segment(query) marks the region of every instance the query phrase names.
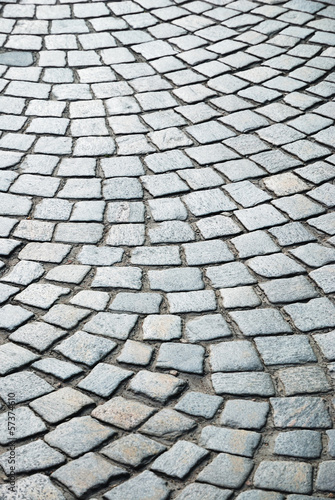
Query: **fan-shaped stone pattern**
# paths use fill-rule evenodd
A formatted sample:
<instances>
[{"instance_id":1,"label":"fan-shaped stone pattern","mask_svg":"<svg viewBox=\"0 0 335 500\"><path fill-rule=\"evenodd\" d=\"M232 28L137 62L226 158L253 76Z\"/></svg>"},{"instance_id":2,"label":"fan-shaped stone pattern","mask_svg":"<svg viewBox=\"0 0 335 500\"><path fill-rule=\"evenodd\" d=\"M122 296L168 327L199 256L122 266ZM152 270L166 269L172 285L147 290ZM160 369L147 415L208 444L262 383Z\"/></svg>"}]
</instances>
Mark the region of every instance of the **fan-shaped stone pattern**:
<instances>
[{"instance_id":1,"label":"fan-shaped stone pattern","mask_svg":"<svg viewBox=\"0 0 335 500\"><path fill-rule=\"evenodd\" d=\"M0 362L0 444L6 447L16 445L17 492L11 492L3 479L10 474L7 448L0 453L0 498L32 500L87 498L125 500L201 499L288 500L323 498L335 493L334 383L335 341L334 271L335 267L334 190L335 51L334 7L331 0L125 0L121 1L69 0L10 0L0 5Z\"/></svg>"}]
</instances>

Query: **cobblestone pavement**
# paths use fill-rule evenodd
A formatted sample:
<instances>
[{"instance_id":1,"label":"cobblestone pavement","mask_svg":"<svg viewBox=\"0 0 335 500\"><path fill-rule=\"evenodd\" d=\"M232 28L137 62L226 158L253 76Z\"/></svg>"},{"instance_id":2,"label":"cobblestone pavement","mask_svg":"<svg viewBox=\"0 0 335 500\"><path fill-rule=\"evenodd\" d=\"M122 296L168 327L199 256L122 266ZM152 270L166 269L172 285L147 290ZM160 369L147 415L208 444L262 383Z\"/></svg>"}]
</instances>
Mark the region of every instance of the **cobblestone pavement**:
<instances>
[{"instance_id":1,"label":"cobblestone pavement","mask_svg":"<svg viewBox=\"0 0 335 500\"><path fill-rule=\"evenodd\" d=\"M330 294L335 291L335 215L331 212L335 199L335 125L335 77L335 0L255 0L129 0L112 2L64 0L8 0L1 4L0 35L0 192L0 399L0 500L167 500L302 500L335 497L335 396L335 308Z\"/></svg>"}]
</instances>

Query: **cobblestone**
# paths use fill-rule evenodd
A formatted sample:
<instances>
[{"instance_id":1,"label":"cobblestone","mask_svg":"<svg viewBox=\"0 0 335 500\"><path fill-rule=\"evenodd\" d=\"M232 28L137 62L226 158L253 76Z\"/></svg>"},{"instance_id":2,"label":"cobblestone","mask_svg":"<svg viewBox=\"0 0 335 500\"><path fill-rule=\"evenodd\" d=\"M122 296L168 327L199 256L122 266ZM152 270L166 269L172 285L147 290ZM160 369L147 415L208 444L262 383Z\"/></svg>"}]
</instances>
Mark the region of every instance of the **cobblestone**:
<instances>
[{"instance_id":1,"label":"cobblestone","mask_svg":"<svg viewBox=\"0 0 335 500\"><path fill-rule=\"evenodd\" d=\"M334 374L334 221L334 91L334 8L328 3L294 0L285 3L253 0L198 1L164 0L98 1L10 1L2 6L0 70L0 255L1 398L0 441L5 448L10 442L6 424L8 393L16 393L17 492L8 491L10 471L5 459L1 477L0 498L32 500L75 498L157 500L178 499L313 500L333 493L334 448L331 391Z\"/></svg>"}]
</instances>

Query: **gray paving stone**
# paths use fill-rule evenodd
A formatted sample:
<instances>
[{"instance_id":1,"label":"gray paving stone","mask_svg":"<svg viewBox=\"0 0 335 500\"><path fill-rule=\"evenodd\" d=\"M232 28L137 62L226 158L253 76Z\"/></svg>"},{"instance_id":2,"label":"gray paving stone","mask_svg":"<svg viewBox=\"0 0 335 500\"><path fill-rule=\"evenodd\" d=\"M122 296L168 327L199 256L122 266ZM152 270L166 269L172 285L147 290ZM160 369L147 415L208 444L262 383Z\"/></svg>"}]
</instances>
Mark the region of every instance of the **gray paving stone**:
<instances>
[{"instance_id":1,"label":"gray paving stone","mask_svg":"<svg viewBox=\"0 0 335 500\"><path fill-rule=\"evenodd\" d=\"M166 446L139 434L134 434L125 436L106 446L101 451L101 453L111 459L122 464L137 468L145 464L164 451L166 451Z\"/></svg>"},{"instance_id":2,"label":"gray paving stone","mask_svg":"<svg viewBox=\"0 0 335 500\"><path fill-rule=\"evenodd\" d=\"M37 399L30 403L31 408L47 422L53 424L59 423L69 417L73 416L83 409L95 404L93 400L80 392L68 387L64 387L50 394L48 394Z\"/></svg>"},{"instance_id":3,"label":"gray paving stone","mask_svg":"<svg viewBox=\"0 0 335 500\"><path fill-rule=\"evenodd\" d=\"M162 314L164 315L150 315L145 318L143 324L143 340L150 340L169 341L181 338L181 320L178 316L168 315Z\"/></svg>"},{"instance_id":4,"label":"gray paving stone","mask_svg":"<svg viewBox=\"0 0 335 500\"><path fill-rule=\"evenodd\" d=\"M220 293L223 303L224 308L230 308L251 307L260 305L261 301L258 295L254 292L252 287L248 286L243 287L227 288L220 289Z\"/></svg>"},{"instance_id":5,"label":"gray paving stone","mask_svg":"<svg viewBox=\"0 0 335 500\"><path fill-rule=\"evenodd\" d=\"M273 409L274 417L274 426L281 428L301 428L306 429L327 428L331 427L331 419L323 399L318 397L288 397L284 398L271 398L270 402Z\"/></svg>"},{"instance_id":6,"label":"gray paving stone","mask_svg":"<svg viewBox=\"0 0 335 500\"><path fill-rule=\"evenodd\" d=\"M220 453L215 459L201 471L197 478L198 481L207 483L221 487L238 488L244 484L252 469L254 463L250 459L224 453Z\"/></svg>"},{"instance_id":7,"label":"gray paving stone","mask_svg":"<svg viewBox=\"0 0 335 500\"><path fill-rule=\"evenodd\" d=\"M77 256L77 260L82 264L100 266L112 265L116 263L121 261L124 251L119 248L101 247L97 247L93 245L83 245L80 251Z\"/></svg>"},{"instance_id":8,"label":"gray paving stone","mask_svg":"<svg viewBox=\"0 0 335 500\"><path fill-rule=\"evenodd\" d=\"M0 328L11 331L18 327L34 316L33 313L19 306L15 306L8 304L0 308Z\"/></svg>"},{"instance_id":9,"label":"gray paving stone","mask_svg":"<svg viewBox=\"0 0 335 500\"><path fill-rule=\"evenodd\" d=\"M292 457L309 458L319 458L322 450L321 436L320 432L307 430L299 430L301 431L280 432L276 438L275 442L274 453L278 455L284 455Z\"/></svg>"},{"instance_id":10,"label":"gray paving stone","mask_svg":"<svg viewBox=\"0 0 335 500\"><path fill-rule=\"evenodd\" d=\"M301 276L283 279L277 279L266 282L259 285L262 289L270 301L274 303L281 303L294 302L298 300L303 300L313 298L318 296L318 292L306 278Z\"/></svg>"},{"instance_id":11,"label":"gray paving stone","mask_svg":"<svg viewBox=\"0 0 335 500\"><path fill-rule=\"evenodd\" d=\"M282 500L285 498L279 493L266 491L262 490L255 489L251 490L248 490L239 494L237 498L239 500ZM292 498L292 500L294 500L292 495L291 496L287 498ZM302 496L299 500L303 500ZM298 498L295 499L298 500Z\"/></svg>"},{"instance_id":12,"label":"gray paving stone","mask_svg":"<svg viewBox=\"0 0 335 500\"><path fill-rule=\"evenodd\" d=\"M116 434L114 430L102 425L98 422L89 416L83 416L74 418L57 426L54 430L46 434L44 438L47 443L52 446L58 448L72 458L75 458L82 454L91 450L100 445L112 436ZM76 437L80 434L80 440Z\"/></svg>"},{"instance_id":13,"label":"gray paving stone","mask_svg":"<svg viewBox=\"0 0 335 500\"><path fill-rule=\"evenodd\" d=\"M263 461L257 469L254 478L254 486L269 489L273 489L286 492L301 493L312 493L312 466L302 462L279 462Z\"/></svg>"},{"instance_id":14,"label":"gray paving stone","mask_svg":"<svg viewBox=\"0 0 335 500\"><path fill-rule=\"evenodd\" d=\"M327 333L321 334L314 334L313 337L321 351L327 360L332 361L335 359L335 330L334 330Z\"/></svg>"},{"instance_id":15,"label":"gray paving stone","mask_svg":"<svg viewBox=\"0 0 335 500\"><path fill-rule=\"evenodd\" d=\"M179 198L160 198L156 200L149 200L149 205L152 216L154 220L158 222L166 220L185 220L187 217L187 211L185 207Z\"/></svg>"},{"instance_id":16,"label":"gray paving stone","mask_svg":"<svg viewBox=\"0 0 335 500\"><path fill-rule=\"evenodd\" d=\"M192 343L207 341L228 337L232 336L232 333L227 323L223 317L219 314L209 314L202 317L192 319L187 321L185 329L185 335L188 341Z\"/></svg>"},{"instance_id":17,"label":"gray paving stone","mask_svg":"<svg viewBox=\"0 0 335 500\"><path fill-rule=\"evenodd\" d=\"M185 417L179 413L169 408L167 408L160 411L149 419L140 429L140 432L156 437L167 440L174 440L180 436L194 429L197 425L195 421Z\"/></svg>"},{"instance_id":18,"label":"gray paving stone","mask_svg":"<svg viewBox=\"0 0 335 500\"><path fill-rule=\"evenodd\" d=\"M0 394L3 400L7 402L9 393L14 393L16 404L27 401L51 392L55 389L52 386L41 378L31 372L25 371L20 371L22 372L15 373L2 378L0 385Z\"/></svg>"},{"instance_id":19,"label":"gray paving stone","mask_svg":"<svg viewBox=\"0 0 335 500\"><path fill-rule=\"evenodd\" d=\"M131 340L127 340L124 345L122 350L120 354L117 358L117 361L123 363L144 366L148 365L150 363L153 353L153 349L151 346L135 341Z\"/></svg>"},{"instance_id":20,"label":"gray paving stone","mask_svg":"<svg viewBox=\"0 0 335 500\"><path fill-rule=\"evenodd\" d=\"M181 392L186 385L185 380L180 380L175 377L174 376L160 373L154 373L144 370L140 370L132 379L129 385L129 389L134 393L142 395L159 402L164 403Z\"/></svg>"},{"instance_id":21,"label":"gray paving stone","mask_svg":"<svg viewBox=\"0 0 335 500\"><path fill-rule=\"evenodd\" d=\"M16 295L15 299L21 303L44 309L47 309L55 303L59 299L61 295L65 295L69 293L71 289L48 284L31 284L24 290L20 293Z\"/></svg>"},{"instance_id":22,"label":"gray paving stone","mask_svg":"<svg viewBox=\"0 0 335 500\"><path fill-rule=\"evenodd\" d=\"M166 484L166 481L157 476L153 473L149 471L145 471L133 478L114 488L105 494L106 500L132 500L136 493L138 500L145 500L150 494L153 500L165 500L168 498L170 491Z\"/></svg>"},{"instance_id":23,"label":"gray paving stone","mask_svg":"<svg viewBox=\"0 0 335 500\"><path fill-rule=\"evenodd\" d=\"M209 290L203 291L186 292L174 293L168 293L167 296L169 307L171 313L197 312L212 311L216 309L216 304L215 295L213 291Z\"/></svg>"},{"instance_id":24,"label":"gray paving stone","mask_svg":"<svg viewBox=\"0 0 335 500\"><path fill-rule=\"evenodd\" d=\"M161 345L158 354L156 366L159 368L170 368L184 372L200 374L203 374L204 355L205 351L202 346L193 345L167 342Z\"/></svg>"},{"instance_id":25,"label":"gray paving stone","mask_svg":"<svg viewBox=\"0 0 335 500\"><path fill-rule=\"evenodd\" d=\"M12 343L9 342L0 346L0 361L1 365L0 370L0 374L3 376L27 365L38 359L38 356L37 356L27 349L23 348Z\"/></svg>"},{"instance_id":26,"label":"gray paving stone","mask_svg":"<svg viewBox=\"0 0 335 500\"><path fill-rule=\"evenodd\" d=\"M316 486L319 490L324 491L328 491L335 492L334 471L335 465L335 461L326 461L319 466L318 474L316 481Z\"/></svg>"},{"instance_id":27,"label":"gray paving stone","mask_svg":"<svg viewBox=\"0 0 335 500\"><path fill-rule=\"evenodd\" d=\"M204 418L209 419L213 418L223 401L223 398L206 394L199 392L194 392L190 391L175 405L175 409L192 416L199 416Z\"/></svg>"},{"instance_id":28,"label":"gray paving stone","mask_svg":"<svg viewBox=\"0 0 335 500\"><path fill-rule=\"evenodd\" d=\"M234 210L236 207L236 205L224 195L220 189L210 189L212 190L199 191L183 196L182 199L191 213L198 217L201 216L219 212L226 211Z\"/></svg>"},{"instance_id":29,"label":"gray paving stone","mask_svg":"<svg viewBox=\"0 0 335 500\"><path fill-rule=\"evenodd\" d=\"M266 373L254 372L241 372L237 373L214 373L212 376L212 383L216 394L227 394L245 396L260 396L262 397L274 395L274 387L270 375Z\"/></svg>"},{"instance_id":30,"label":"gray paving stone","mask_svg":"<svg viewBox=\"0 0 335 500\"><path fill-rule=\"evenodd\" d=\"M212 263L228 262L234 260L234 256L225 243L220 240L213 240L209 242L199 242L186 244L182 245L185 252L188 265L200 265Z\"/></svg>"},{"instance_id":31,"label":"gray paving stone","mask_svg":"<svg viewBox=\"0 0 335 500\"><path fill-rule=\"evenodd\" d=\"M255 339L256 346L262 357L265 364L269 365L286 364L298 364L317 361L317 359L310 344L305 336L296 335L294 336L282 336L266 338L259 338Z\"/></svg>"},{"instance_id":32,"label":"gray paving stone","mask_svg":"<svg viewBox=\"0 0 335 500\"><path fill-rule=\"evenodd\" d=\"M0 302L1 304L5 302L12 296L19 292L19 288L17 287L9 286L11 285L0 284Z\"/></svg>"},{"instance_id":33,"label":"gray paving stone","mask_svg":"<svg viewBox=\"0 0 335 500\"><path fill-rule=\"evenodd\" d=\"M297 303L288 305L284 307L285 312L291 317L293 322L297 328L304 332L319 329L335 326L334 317L334 307L331 301L326 298L318 298L310 300L308 303Z\"/></svg>"},{"instance_id":34,"label":"gray paving stone","mask_svg":"<svg viewBox=\"0 0 335 500\"><path fill-rule=\"evenodd\" d=\"M92 367L95 364L112 351L116 347L116 343L107 339L96 336L82 331L78 331L72 336L62 342L53 350L62 354L73 361L82 363Z\"/></svg>"},{"instance_id":35,"label":"gray paving stone","mask_svg":"<svg viewBox=\"0 0 335 500\"><path fill-rule=\"evenodd\" d=\"M162 301L162 297L160 294L152 293L135 293L137 294L122 292L117 294L115 298L108 308L116 311L122 311L133 312L143 314L148 314L159 313L160 305Z\"/></svg>"},{"instance_id":36,"label":"gray paving stone","mask_svg":"<svg viewBox=\"0 0 335 500\"><path fill-rule=\"evenodd\" d=\"M180 440L169 450L156 459L150 468L155 471L180 479L185 478L196 465L208 455L208 452L204 449L194 444L187 441Z\"/></svg>"},{"instance_id":37,"label":"gray paving stone","mask_svg":"<svg viewBox=\"0 0 335 500\"><path fill-rule=\"evenodd\" d=\"M118 223L144 222L144 218L145 208L143 202L112 202L107 204L107 218L109 222ZM134 231L137 226L133 226Z\"/></svg>"},{"instance_id":38,"label":"gray paving stone","mask_svg":"<svg viewBox=\"0 0 335 500\"><path fill-rule=\"evenodd\" d=\"M294 260L287 256L279 253L265 256L260 256L254 257L246 262L247 264L255 273L267 278L279 278L283 276L287 276L306 272L304 267L303 267Z\"/></svg>"},{"instance_id":39,"label":"gray paving stone","mask_svg":"<svg viewBox=\"0 0 335 500\"><path fill-rule=\"evenodd\" d=\"M116 338L122 340L126 340L137 322L138 316L134 314L116 314L105 312L101 312L96 315L88 322L83 326L84 330L90 333L101 335L108 337Z\"/></svg>"},{"instance_id":40,"label":"gray paving stone","mask_svg":"<svg viewBox=\"0 0 335 500\"><path fill-rule=\"evenodd\" d=\"M57 500L65 500L63 493L57 488L54 485L46 475L38 473L26 478L22 479L17 482L17 490L14 492L8 490L8 485L6 484L0 486L0 495L6 495L7 500L15 500L15 497L21 498L25 498L27 500L42 500L50 496Z\"/></svg>"},{"instance_id":41,"label":"gray paving stone","mask_svg":"<svg viewBox=\"0 0 335 500\"><path fill-rule=\"evenodd\" d=\"M247 400L230 400L226 402L223 412L222 411L220 418L220 425L236 428L249 429L260 429L264 427L266 423L269 410L269 404L266 402L258 402Z\"/></svg>"},{"instance_id":42,"label":"gray paving stone","mask_svg":"<svg viewBox=\"0 0 335 500\"><path fill-rule=\"evenodd\" d=\"M237 324L243 334L247 336L264 335L274 335L280 333L291 333L291 326L284 320L279 311L269 308L265 308L263 309L258 309L247 311L241 311L231 312L230 315Z\"/></svg>"},{"instance_id":43,"label":"gray paving stone","mask_svg":"<svg viewBox=\"0 0 335 500\"><path fill-rule=\"evenodd\" d=\"M65 457L60 453L46 444L43 440L38 440L22 446L16 449L16 454L17 460L16 469L17 473L25 472L25 473L42 470L49 469L65 462ZM0 463L7 475L9 475L11 470L9 464L10 450L0 456Z\"/></svg>"},{"instance_id":44,"label":"gray paving stone","mask_svg":"<svg viewBox=\"0 0 335 500\"><path fill-rule=\"evenodd\" d=\"M64 304L56 304L43 316L43 320L48 323L68 329L76 327L82 320L90 314L89 311Z\"/></svg>"},{"instance_id":45,"label":"gray paving stone","mask_svg":"<svg viewBox=\"0 0 335 500\"><path fill-rule=\"evenodd\" d=\"M244 285L256 283L256 279L252 276L245 265L239 262L235 262L218 266L208 267L206 271L206 275L211 281L213 287L235 287L240 285Z\"/></svg>"},{"instance_id":46,"label":"gray paving stone","mask_svg":"<svg viewBox=\"0 0 335 500\"><path fill-rule=\"evenodd\" d=\"M283 369L278 371L277 374L283 386L286 395L291 395L309 393L328 392L331 388L331 387L324 372L321 367L315 366L308 366L306 367L298 367Z\"/></svg>"},{"instance_id":47,"label":"gray paving stone","mask_svg":"<svg viewBox=\"0 0 335 500\"><path fill-rule=\"evenodd\" d=\"M168 292L186 291L197 290L204 288L204 284L200 270L196 268L172 268L168 270L156 271L148 270L148 276L151 290L162 290Z\"/></svg>"},{"instance_id":48,"label":"gray paving stone","mask_svg":"<svg viewBox=\"0 0 335 500\"><path fill-rule=\"evenodd\" d=\"M2 413L0 416L0 442L2 446L4 446L14 441L23 439L32 436L39 434L47 430L47 428L43 421L38 417L28 408L24 407L20 407L15 410L16 414L16 417L21 423L20 427L16 428L14 434L8 430L8 413Z\"/></svg>"},{"instance_id":49,"label":"gray paving stone","mask_svg":"<svg viewBox=\"0 0 335 500\"><path fill-rule=\"evenodd\" d=\"M44 373L49 374L61 380L65 381L83 372L83 370L72 363L61 361L55 358L45 358L33 363L32 367Z\"/></svg>"},{"instance_id":50,"label":"gray paving stone","mask_svg":"<svg viewBox=\"0 0 335 500\"><path fill-rule=\"evenodd\" d=\"M194 483L185 487L182 491L176 498L176 500L227 500L231 495L231 490L223 490L211 485L198 483Z\"/></svg>"},{"instance_id":51,"label":"gray paving stone","mask_svg":"<svg viewBox=\"0 0 335 500\"><path fill-rule=\"evenodd\" d=\"M236 248L241 258L263 255L278 251L279 248L267 234L263 231L255 231L250 233L235 237L231 241Z\"/></svg>"},{"instance_id":52,"label":"gray paving stone","mask_svg":"<svg viewBox=\"0 0 335 500\"><path fill-rule=\"evenodd\" d=\"M99 363L78 385L79 388L106 398L110 396L118 387L122 382L132 376L133 372L128 370L126 370L104 363Z\"/></svg>"},{"instance_id":53,"label":"gray paving stone","mask_svg":"<svg viewBox=\"0 0 335 500\"><path fill-rule=\"evenodd\" d=\"M212 372L226 372L262 370L263 369L262 364L251 342L247 341L230 341L226 342L221 342L210 347L210 361Z\"/></svg>"},{"instance_id":54,"label":"gray paving stone","mask_svg":"<svg viewBox=\"0 0 335 500\"><path fill-rule=\"evenodd\" d=\"M279 227L272 228L268 230L272 235L276 237L278 241L281 246L287 246L295 244L302 243L315 240L315 236L304 226L298 222L292 222Z\"/></svg>"},{"instance_id":55,"label":"gray paving stone","mask_svg":"<svg viewBox=\"0 0 335 500\"><path fill-rule=\"evenodd\" d=\"M64 465L50 476L63 484L77 497L82 497L91 490L100 486L104 486L111 480L129 475L126 470L112 465L97 454L90 452L75 460Z\"/></svg>"},{"instance_id":56,"label":"gray paving stone","mask_svg":"<svg viewBox=\"0 0 335 500\"><path fill-rule=\"evenodd\" d=\"M92 412L92 416L102 421L128 431L132 430L137 427L150 417L155 412L154 408L148 406L133 400L128 400L122 397L117 396L102 405L100 405Z\"/></svg>"},{"instance_id":57,"label":"gray paving stone","mask_svg":"<svg viewBox=\"0 0 335 500\"><path fill-rule=\"evenodd\" d=\"M70 303L76 305L89 308L98 311L105 309L109 300L109 294L105 292L101 292L88 290L82 290L75 295L70 301Z\"/></svg>"},{"instance_id":58,"label":"gray paving stone","mask_svg":"<svg viewBox=\"0 0 335 500\"><path fill-rule=\"evenodd\" d=\"M210 425L203 428L200 438L200 442L205 448L221 452L227 452L235 455L253 457L256 449L260 441L260 434L252 431L236 430L215 427Z\"/></svg>"},{"instance_id":59,"label":"gray paving stone","mask_svg":"<svg viewBox=\"0 0 335 500\"><path fill-rule=\"evenodd\" d=\"M96 274L91 286L94 288L126 288L138 290L142 287L141 279L142 275L142 269L135 267L130 268L124 267L109 268L107 267L101 267L97 269Z\"/></svg>"}]
</instances>

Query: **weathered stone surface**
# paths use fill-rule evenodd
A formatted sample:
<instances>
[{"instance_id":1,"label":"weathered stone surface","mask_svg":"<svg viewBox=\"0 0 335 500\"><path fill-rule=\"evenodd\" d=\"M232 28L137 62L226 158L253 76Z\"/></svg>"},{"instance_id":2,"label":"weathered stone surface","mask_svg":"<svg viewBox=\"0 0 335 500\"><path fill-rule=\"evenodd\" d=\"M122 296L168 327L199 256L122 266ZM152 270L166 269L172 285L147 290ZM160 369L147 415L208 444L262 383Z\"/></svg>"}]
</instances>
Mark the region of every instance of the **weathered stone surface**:
<instances>
[{"instance_id":1,"label":"weathered stone surface","mask_svg":"<svg viewBox=\"0 0 335 500\"><path fill-rule=\"evenodd\" d=\"M157 373L153 373L148 371L142 370L135 375L130 382L129 389L138 394L143 395L151 399L164 403L169 399L180 393L186 384L183 380L180 380L171 375Z\"/></svg>"},{"instance_id":2,"label":"weathered stone surface","mask_svg":"<svg viewBox=\"0 0 335 500\"><path fill-rule=\"evenodd\" d=\"M254 479L254 483L256 487L268 489L273 489L286 492L301 493L311 493L312 489L312 466L308 464L300 462L279 462L263 461L256 470Z\"/></svg>"},{"instance_id":3,"label":"weathered stone surface","mask_svg":"<svg viewBox=\"0 0 335 500\"><path fill-rule=\"evenodd\" d=\"M166 484L166 481L160 478L150 471L146 471L114 488L105 494L106 500L133 500L135 495L140 500L146 500L149 494L153 500L165 500L168 498L170 491Z\"/></svg>"},{"instance_id":4,"label":"weathered stone surface","mask_svg":"<svg viewBox=\"0 0 335 500\"><path fill-rule=\"evenodd\" d=\"M150 468L155 471L180 479L185 478L192 469L203 459L208 455L208 452L204 449L192 443L181 440L174 445L171 449L164 453L154 461Z\"/></svg>"},{"instance_id":5,"label":"weathered stone surface","mask_svg":"<svg viewBox=\"0 0 335 500\"><path fill-rule=\"evenodd\" d=\"M210 464L206 466L198 476L196 480L203 482L222 487L233 488L238 488L242 486L249 475L253 467L253 463L251 459L223 453L220 453Z\"/></svg>"},{"instance_id":6,"label":"weathered stone surface","mask_svg":"<svg viewBox=\"0 0 335 500\"><path fill-rule=\"evenodd\" d=\"M129 465L133 467L138 467L144 464L156 456L166 450L166 446L159 443L140 434L135 434L126 436L108 445L101 450L101 453L106 456L115 461L125 465Z\"/></svg>"},{"instance_id":7,"label":"weathered stone surface","mask_svg":"<svg viewBox=\"0 0 335 500\"><path fill-rule=\"evenodd\" d=\"M132 400L128 400L122 397L115 397L106 403L97 407L92 413L92 416L102 421L116 426L126 430L131 430L140 425L144 421L148 419L155 411L153 408Z\"/></svg>"}]
</instances>

